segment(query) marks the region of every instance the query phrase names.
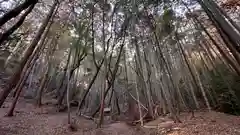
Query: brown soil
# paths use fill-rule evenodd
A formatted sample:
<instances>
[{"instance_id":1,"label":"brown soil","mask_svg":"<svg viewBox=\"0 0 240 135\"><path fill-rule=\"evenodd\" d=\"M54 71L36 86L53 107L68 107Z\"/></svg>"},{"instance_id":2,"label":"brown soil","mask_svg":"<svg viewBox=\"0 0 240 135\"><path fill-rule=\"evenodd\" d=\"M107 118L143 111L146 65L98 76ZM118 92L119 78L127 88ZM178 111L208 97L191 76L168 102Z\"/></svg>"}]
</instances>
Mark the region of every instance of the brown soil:
<instances>
[{"instance_id":1,"label":"brown soil","mask_svg":"<svg viewBox=\"0 0 240 135\"><path fill-rule=\"evenodd\" d=\"M105 124L102 128L96 128L96 124L93 120L88 120L82 117L76 116L74 112L72 114L72 120L78 131L70 131L67 122L67 113L63 112L63 113L56 112L55 106L50 105L44 106L40 108L37 108L29 102L28 104L25 100L20 100L20 102L18 103L13 117L4 117L10 105L10 101L4 104L5 108L0 108L0 135L165 135L163 134L172 135L240 135L240 116L234 116L228 115L221 113L204 111L195 113L195 117L192 119L189 118L189 114L183 112L180 117L183 123L175 124L171 119L165 118L159 118L156 120L145 124L145 128L141 128L137 126L130 126L124 122L117 122L109 124Z\"/></svg>"},{"instance_id":2,"label":"brown soil","mask_svg":"<svg viewBox=\"0 0 240 135\"><path fill-rule=\"evenodd\" d=\"M185 114L184 113L181 117L182 120L183 118L183 123L174 125L176 126L174 127L178 129L168 134L171 135L240 135L240 117L238 116L227 115L227 114L216 112L211 112L205 111L203 112L196 112L195 114L195 118L191 119Z\"/></svg>"},{"instance_id":3,"label":"brown soil","mask_svg":"<svg viewBox=\"0 0 240 135\"><path fill-rule=\"evenodd\" d=\"M20 100L16 107L15 112L13 117L7 117L5 116L11 104L10 101L12 100L8 100L8 102L4 104L4 108L0 108L0 135L112 135L134 135L138 134L139 135L143 135L148 134L149 130L130 126L122 122L118 122L110 124L103 125L102 128L96 128L96 124L94 121L85 119L85 118L77 116L75 112L72 112L71 116L74 127L76 127L77 131L71 131L67 122L67 113L65 112L60 113L56 111L56 107L52 105L43 106L40 108L35 107L33 104L25 102L27 100Z\"/></svg>"}]
</instances>

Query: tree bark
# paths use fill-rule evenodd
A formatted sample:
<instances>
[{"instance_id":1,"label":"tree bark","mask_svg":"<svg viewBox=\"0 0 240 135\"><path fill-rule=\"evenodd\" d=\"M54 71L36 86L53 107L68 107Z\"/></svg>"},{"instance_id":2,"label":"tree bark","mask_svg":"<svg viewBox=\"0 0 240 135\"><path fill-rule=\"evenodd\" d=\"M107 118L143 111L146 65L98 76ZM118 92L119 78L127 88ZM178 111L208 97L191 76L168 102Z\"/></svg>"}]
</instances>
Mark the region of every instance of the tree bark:
<instances>
[{"instance_id":1,"label":"tree bark","mask_svg":"<svg viewBox=\"0 0 240 135\"><path fill-rule=\"evenodd\" d=\"M0 19L0 27L13 18L19 15L22 11L26 9L33 4L34 5L39 1L37 0L25 0L25 2L19 5L13 9L4 14Z\"/></svg>"},{"instance_id":2,"label":"tree bark","mask_svg":"<svg viewBox=\"0 0 240 135\"><path fill-rule=\"evenodd\" d=\"M46 70L42 79L40 85L36 99L36 104L39 108L42 104L42 94L46 85L48 78L47 80L48 76L49 69L46 69Z\"/></svg>"},{"instance_id":3,"label":"tree bark","mask_svg":"<svg viewBox=\"0 0 240 135\"><path fill-rule=\"evenodd\" d=\"M194 81L197 86L198 83L198 86L201 91L203 95L203 97L207 106L210 111L211 109L210 105L206 96L206 94L203 88L201 81L197 72L197 69L196 71L194 64L192 67L194 68L192 69L190 65L190 61L187 59L187 55L184 51L182 45L179 41L179 39L177 33L175 34L177 35L175 35L178 41L178 45L181 51L181 52L183 55L185 62L186 63L189 70Z\"/></svg>"},{"instance_id":4,"label":"tree bark","mask_svg":"<svg viewBox=\"0 0 240 135\"><path fill-rule=\"evenodd\" d=\"M43 22L40 28L35 37L32 41L29 47L24 55L23 60L21 62L20 66L11 78L8 87L5 87L7 88L3 90L0 96L0 107L2 106L5 100L11 91L16 85L19 79L23 69L28 60L28 59L32 54L38 43L44 31L47 26L48 23L51 18L58 3L57 0L55 0L53 6L52 6L50 11L46 18Z\"/></svg>"},{"instance_id":5,"label":"tree bark","mask_svg":"<svg viewBox=\"0 0 240 135\"><path fill-rule=\"evenodd\" d=\"M0 36L0 46L1 46L3 42L7 40L9 36L17 30L23 23L28 14L31 13L31 12L33 9L36 3L35 3L31 5L30 6L20 18L16 24L15 24Z\"/></svg>"},{"instance_id":6,"label":"tree bark","mask_svg":"<svg viewBox=\"0 0 240 135\"><path fill-rule=\"evenodd\" d=\"M215 24L216 28L222 31L226 36L231 44L226 44L232 52L233 51L238 51L239 54L240 50L240 46L239 48L240 40L240 36L238 32L236 32L236 31L231 25L225 18L222 14L216 7L217 6L212 4L214 3L210 0L211 1L205 0L197 0L207 14L211 21ZM234 50L232 50L232 47L229 47L232 45L234 48ZM223 38L225 41L224 37Z\"/></svg>"}]
</instances>

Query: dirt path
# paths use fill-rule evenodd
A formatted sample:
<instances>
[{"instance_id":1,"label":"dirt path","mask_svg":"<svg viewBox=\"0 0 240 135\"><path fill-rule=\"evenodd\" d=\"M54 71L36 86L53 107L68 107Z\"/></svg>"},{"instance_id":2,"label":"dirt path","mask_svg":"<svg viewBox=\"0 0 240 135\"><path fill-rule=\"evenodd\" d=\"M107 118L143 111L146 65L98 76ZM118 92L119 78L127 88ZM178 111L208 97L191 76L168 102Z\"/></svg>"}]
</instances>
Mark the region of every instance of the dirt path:
<instances>
[{"instance_id":1,"label":"dirt path","mask_svg":"<svg viewBox=\"0 0 240 135\"><path fill-rule=\"evenodd\" d=\"M35 108L32 104L24 102L25 101L20 101L17 106L15 110L16 110L13 117L5 117L5 115L10 106L10 102L6 103L4 108L0 108L0 135L107 135L111 134L116 135L142 135L146 134L146 133L128 125L124 123L115 123L108 125L104 125L103 128L96 129L96 125L93 121L77 116L73 113L72 118L75 124L73 124L77 127L77 131L74 132L69 130L67 124L67 113L60 113L55 111L55 107L47 106L41 108L43 109Z\"/></svg>"},{"instance_id":2,"label":"dirt path","mask_svg":"<svg viewBox=\"0 0 240 135\"><path fill-rule=\"evenodd\" d=\"M194 119L189 119L189 114L182 113L180 118L183 123L177 124L173 123L169 118L165 123L161 120L165 118L159 118L159 120L152 121L149 125L155 125L156 127L152 128L147 128L133 127L128 125L123 122L114 123L106 125L99 129L96 129L96 125L93 121L83 118L76 116L72 113L72 118L78 130L75 132L69 130L67 124L67 113L57 113L54 106L46 106L41 109L35 107L31 104L21 100L17 105L15 113L13 117L6 117L4 116L9 108L10 104L8 101L5 105L5 108L0 108L0 135L165 135L163 134L172 135L240 135L240 116L233 116L215 112L196 112ZM157 131L157 127L162 127L162 128Z\"/></svg>"},{"instance_id":3,"label":"dirt path","mask_svg":"<svg viewBox=\"0 0 240 135\"><path fill-rule=\"evenodd\" d=\"M159 128L158 132L159 134L176 135L240 135L240 117L238 116L229 115L222 113L216 112L203 111L199 112L195 112L195 117L193 118L192 119L188 113L181 113L180 118L182 122L177 124L175 123L171 120L163 121L164 117L157 120L150 122L146 124L150 127L155 125L155 128Z\"/></svg>"},{"instance_id":4,"label":"dirt path","mask_svg":"<svg viewBox=\"0 0 240 135\"><path fill-rule=\"evenodd\" d=\"M227 115L227 114L216 112L209 112L205 111L207 112L199 112L195 113L195 118L191 119L188 118L187 115L184 115L180 118L183 119L183 123L176 125L176 127L179 127L179 130L168 134L171 135L240 135L240 117L238 116Z\"/></svg>"}]
</instances>

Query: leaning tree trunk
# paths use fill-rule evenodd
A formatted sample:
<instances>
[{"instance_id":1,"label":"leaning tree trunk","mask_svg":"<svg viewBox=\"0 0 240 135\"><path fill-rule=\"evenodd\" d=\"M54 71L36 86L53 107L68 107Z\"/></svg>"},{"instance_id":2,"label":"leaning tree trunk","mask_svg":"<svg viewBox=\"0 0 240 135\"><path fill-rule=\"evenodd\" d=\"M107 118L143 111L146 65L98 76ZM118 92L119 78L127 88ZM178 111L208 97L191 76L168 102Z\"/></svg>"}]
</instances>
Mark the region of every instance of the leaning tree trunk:
<instances>
[{"instance_id":1,"label":"leaning tree trunk","mask_svg":"<svg viewBox=\"0 0 240 135\"><path fill-rule=\"evenodd\" d=\"M37 95L36 100L36 104L39 108L42 104L42 94L47 82L48 78L48 74L50 69L46 69L46 70L42 79L40 85Z\"/></svg>"},{"instance_id":2,"label":"leaning tree trunk","mask_svg":"<svg viewBox=\"0 0 240 135\"><path fill-rule=\"evenodd\" d=\"M35 3L31 5L30 6L20 18L16 24L15 24L0 36L0 46L1 46L3 42L7 40L9 36L17 30L23 23L28 14L31 13L31 12L33 9L36 3Z\"/></svg>"},{"instance_id":3,"label":"leaning tree trunk","mask_svg":"<svg viewBox=\"0 0 240 135\"><path fill-rule=\"evenodd\" d=\"M14 95L14 100L8 113L7 116L13 116L13 113L17 102L23 88L26 80L27 80L28 77L31 72L31 71L34 66L37 59L38 59L42 49L44 49L44 46L41 45L45 42L43 40L46 38L43 38L41 42L37 48L35 49L33 53L30 57L25 65L21 74L20 80L19 80L15 89L16 89L14 93L15 97ZM47 33L48 32L44 33L47 34Z\"/></svg>"},{"instance_id":4,"label":"leaning tree trunk","mask_svg":"<svg viewBox=\"0 0 240 135\"><path fill-rule=\"evenodd\" d=\"M192 65L193 68L191 68L190 64L191 64L189 60L187 59L187 55L183 49L182 45L179 41L179 39L177 34L177 32L175 37L177 38L178 43L177 43L179 48L180 48L182 54L186 64L195 83L197 85L198 83L198 86L201 91L203 95L203 97L207 106L210 111L211 109L211 108L208 100L204 89L203 87L200 79L196 69L195 70L195 65Z\"/></svg>"},{"instance_id":5,"label":"leaning tree trunk","mask_svg":"<svg viewBox=\"0 0 240 135\"><path fill-rule=\"evenodd\" d=\"M15 92L16 90L16 94L13 101L11 106L7 114L8 117L13 116L13 114L15 107L20 95L26 80L27 80L28 77L31 72L30 72L34 65L34 61L35 61L37 57L36 56L34 60L32 60L32 64L30 64L28 68L28 66L25 66L23 70L24 74L22 72L21 76L20 80L19 80L15 89L16 89Z\"/></svg>"},{"instance_id":6,"label":"leaning tree trunk","mask_svg":"<svg viewBox=\"0 0 240 135\"><path fill-rule=\"evenodd\" d=\"M147 64L146 63L147 73L148 75L147 82L145 81L143 73L143 65L141 61L140 50L138 45L137 44L136 42L135 44L136 52L137 62L138 60L137 64L139 68L137 68L139 73L140 79L142 81L142 85L145 90L146 88L146 92L148 103L149 115L153 118L154 118L153 109L153 105L152 98L150 94L151 88L150 78L151 71L149 70L151 70L150 67L149 62L146 57L146 54L145 54L147 50L144 47L144 56L143 56L145 61ZM148 86L149 84L149 88Z\"/></svg>"},{"instance_id":7,"label":"leaning tree trunk","mask_svg":"<svg viewBox=\"0 0 240 135\"><path fill-rule=\"evenodd\" d=\"M105 99L108 93L111 88L113 83L115 80L116 75L119 68L119 66L120 60L124 45L126 44L124 44L125 42L125 34L124 37L122 44L121 44L118 56L117 61L115 64L115 66L111 75L111 80L108 82L108 86L103 96L104 96L104 100ZM92 115L92 117L94 117L100 109L101 106L98 106L98 107L94 112Z\"/></svg>"},{"instance_id":8,"label":"leaning tree trunk","mask_svg":"<svg viewBox=\"0 0 240 135\"><path fill-rule=\"evenodd\" d=\"M13 9L4 14L0 19L0 27L13 18L19 15L21 12L29 7L34 4L34 5L39 1L37 0L25 0L25 2L19 5Z\"/></svg>"},{"instance_id":9,"label":"leaning tree trunk","mask_svg":"<svg viewBox=\"0 0 240 135\"><path fill-rule=\"evenodd\" d=\"M232 59L230 58L229 57L223 50L217 42L217 41L213 39L213 38L203 25L196 17L194 18L196 22L195 23L199 24L201 29L206 33L210 40L218 50L223 57L226 61L227 62L231 65L232 68L236 71L239 76L240 74L240 68L237 66L236 65ZM210 43L209 45L211 45Z\"/></svg>"},{"instance_id":10,"label":"leaning tree trunk","mask_svg":"<svg viewBox=\"0 0 240 135\"><path fill-rule=\"evenodd\" d=\"M137 94L137 101L138 101L138 109L140 109L138 110L139 111L139 119L142 127L144 123L143 123L143 114L142 113L141 105L140 105L140 97L139 96L138 82L137 81L135 81L135 89L136 89L136 94ZM136 66L137 66L137 62L136 62ZM136 79L137 79L137 75L136 75ZM136 61L136 60L135 60Z\"/></svg>"},{"instance_id":11,"label":"leaning tree trunk","mask_svg":"<svg viewBox=\"0 0 240 135\"><path fill-rule=\"evenodd\" d=\"M225 34L227 39L232 43L230 44L226 44L232 52L233 51L238 51L239 54L240 50L240 46L239 48L240 40L240 35L236 30L236 28L232 27L232 25L228 22L227 21L222 13L217 8L215 4L214 6L212 0L208 1L209 0L197 0L209 17L211 21L215 24L216 28L220 30ZM232 50L232 47L229 47L232 45L234 48L234 50ZM224 37L223 38L224 40Z\"/></svg>"},{"instance_id":12,"label":"leaning tree trunk","mask_svg":"<svg viewBox=\"0 0 240 135\"><path fill-rule=\"evenodd\" d=\"M228 56L223 50L217 42L209 33L203 25L202 22L200 22L198 18L194 16L193 17L194 23L198 26L205 32L212 42L216 47L220 53L226 61L227 62L228 62L235 71L240 75L240 70L233 61L233 60L228 57ZM211 21L212 20L213 24L217 25L216 22L217 21L211 18L213 17L209 11L209 9L208 11L204 5L201 6L203 6L210 17ZM183 3L186 7L187 8L189 13L191 13L191 11L185 3L183 1ZM219 29L216 25L217 30L221 31L220 30L220 27ZM234 54L236 51L237 50L233 50ZM222 33L222 37L223 35L225 33ZM223 39L225 42L227 41ZM237 57L236 57L237 59L236 60L239 58ZM213 50L215 51L214 48ZM202 0L198 0L200 1ZM226 45L228 45L227 43ZM231 46L230 48L232 48Z\"/></svg>"},{"instance_id":13,"label":"leaning tree trunk","mask_svg":"<svg viewBox=\"0 0 240 135\"><path fill-rule=\"evenodd\" d=\"M95 56L95 52L94 48L95 44L94 36L95 38L94 25L94 4L93 6L91 16L92 22L91 22L92 38L92 47L91 45L92 51L93 61L96 68L96 71L92 79L87 88L85 94L84 92L83 96L80 101L78 107L78 113L80 116L80 111L87 96L90 91L91 88L97 78L97 77L99 73L106 58L106 55L108 51L109 47L107 49L104 56L100 62L100 64L97 64L97 62Z\"/></svg>"},{"instance_id":14,"label":"leaning tree trunk","mask_svg":"<svg viewBox=\"0 0 240 135\"><path fill-rule=\"evenodd\" d=\"M44 31L47 26L47 25L51 18L58 3L57 0L55 0L55 1L49 12L49 13L46 18L43 22L40 28L35 37L32 41L29 47L24 55L23 59L19 67L12 77L11 77L9 85L2 92L0 96L0 107L2 106L5 100L9 94L16 85L19 79L23 69L28 60L28 59L32 54L38 43Z\"/></svg>"},{"instance_id":15,"label":"leaning tree trunk","mask_svg":"<svg viewBox=\"0 0 240 135\"><path fill-rule=\"evenodd\" d=\"M57 105L61 106L60 105L62 104L63 98L62 97L63 93L61 93L61 89L63 85L63 83L65 79L67 73L68 65L69 65L72 52L71 51L72 51L70 47L70 52L69 52L66 65L65 66L63 71L63 75L60 81L60 84L57 89L57 94L58 98Z\"/></svg>"}]
</instances>

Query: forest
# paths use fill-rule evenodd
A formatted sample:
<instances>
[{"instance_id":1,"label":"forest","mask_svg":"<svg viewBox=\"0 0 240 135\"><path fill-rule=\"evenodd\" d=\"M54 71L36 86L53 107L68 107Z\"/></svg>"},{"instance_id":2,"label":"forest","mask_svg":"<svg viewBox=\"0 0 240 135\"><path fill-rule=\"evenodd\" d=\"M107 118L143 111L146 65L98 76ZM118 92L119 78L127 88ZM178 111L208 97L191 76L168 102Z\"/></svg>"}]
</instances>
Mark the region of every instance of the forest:
<instances>
[{"instance_id":1,"label":"forest","mask_svg":"<svg viewBox=\"0 0 240 135\"><path fill-rule=\"evenodd\" d=\"M236 0L0 0L0 135L106 135L110 134L119 135L221 135L240 135L240 16L240 1Z\"/></svg>"}]
</instances>

